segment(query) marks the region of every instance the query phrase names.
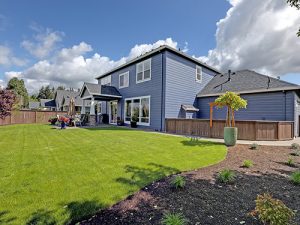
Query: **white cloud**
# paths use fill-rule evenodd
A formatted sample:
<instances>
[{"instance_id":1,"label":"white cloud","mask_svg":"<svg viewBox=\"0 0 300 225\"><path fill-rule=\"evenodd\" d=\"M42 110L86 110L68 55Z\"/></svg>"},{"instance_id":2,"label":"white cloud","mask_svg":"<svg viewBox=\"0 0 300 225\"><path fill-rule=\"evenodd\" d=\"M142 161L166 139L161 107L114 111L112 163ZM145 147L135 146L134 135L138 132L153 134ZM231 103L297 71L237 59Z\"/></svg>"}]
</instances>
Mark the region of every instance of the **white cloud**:
<instances>
[{"instance_id":1,"label":"white cloud","mask_svg":"<svg viewBox=\"0 0 300 225\"><path fill-rule=\"evenodd\" d=\"M21 44L21 46L34 56L40 59L42 59L48 56L56 47L57 43L61 42L64 35L64 33L57 31L53 31L49 28L45 29L35 26L31 26L31 29L35 31L37 34L33 36L33 40L24 40Z\"/></svg>"},{"instance_id":2,"label":"white cloud","mask_svg":"<svg viewBox=\"0 0 300 225\"><path fill-rule=\"evenodd\" d=\"M228 69L236 70L241 69L252 69L272 75L283 75L289 73L300 73L300 57L298 57L300 50L300 39L296 35L300 22L300 11L290 7L285 1L263 0L228 0L232 6L228 11L226 17L217 23L216 40L216 48L209 51L207 56L198 58L205 61L210 65L215 66L224 71Z\"/></svg>"},{"instance_id":3,"label":"white cloud","mask_svg":"<svg viewBox=\"0 0 300 225\"><path fill-rule=\"evenodd\" d=\"M14 56L12 51L9 47L2 45L0 45L0 65L5 66L10 66L14 65L19 66L24 66L26 64L26 60L23 60Z\"/></svg>"},{"instance_id":4,"label":"white cloud","mask_svg":"<svg viewBox=\"0 0 300 225\"><path fill-rule=\"evenodd\" d=\"M115 67L120 65L149 51L162 45L168 45L174 48L177 48L177 42L174 42L170 37L164 40L160 40L152 44L146 44L136 45L132 48L127 56L115 61L98 53L94 53L91 57L85 57L85 53L90 53L93 49L88 43L83 42L70 48L64 48L57 52L54 56L49 59L40 60L32 66L22 71L17 72L15 71L6 72L5 77L6 81L14 76L24 79L26 86L31 93L36 91L43 85L64 85L67 87L71 87L78 88L82 86L83 82L96 82L95 77L112 69Z\"/></svg>"}]
</instances>

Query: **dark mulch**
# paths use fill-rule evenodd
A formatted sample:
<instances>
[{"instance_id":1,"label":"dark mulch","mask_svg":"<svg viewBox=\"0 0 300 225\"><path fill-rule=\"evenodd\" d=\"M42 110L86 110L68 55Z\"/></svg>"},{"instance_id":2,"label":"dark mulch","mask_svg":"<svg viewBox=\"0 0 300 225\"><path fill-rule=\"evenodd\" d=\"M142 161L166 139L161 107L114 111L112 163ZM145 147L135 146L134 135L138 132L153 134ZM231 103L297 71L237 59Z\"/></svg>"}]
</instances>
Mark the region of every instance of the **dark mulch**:
<instances>
[{"instance_id":1,"label":"dark mulch","mask_svg":"<svg viewBox=\"0 0 300 225\"><path fill-rule=\"evenodd\" d=\"M186 187L182 190L172 190L169 185L170 177L154 183L144 188L134 195L108 209L101 211L90 219L86 221L82 221L81 224L97 224L106 225L118 224L127 225L141 224L145 225L150 224L161 224L161 219L164 213L169 212L180 212L189 220L189 224L208 225L213 225L220 224L224 225L245 224L261 224L258 220L248 215L255 206L255 200L258 194L267 192L272 194L276 198L280 199L289 207L296 211L295 224L300 224L300 187L292 184L289 180L288 176L291 172L300 168L300 157L293 157L296 163L296 168L289 167L285 164L289 157L292 150L286 147L277 147L261 146L259 150L249 150L248 146L244 145L239 145L230 149L226 160L216 165L183 174L187 179ZM236 183L230 185L224 185L215 181L216 173L224 168L229 168L236 171L237 175ZM245 159L249 159L254 162L254 166L248 169L240 167Z\"/></svg>"}]
</instances>

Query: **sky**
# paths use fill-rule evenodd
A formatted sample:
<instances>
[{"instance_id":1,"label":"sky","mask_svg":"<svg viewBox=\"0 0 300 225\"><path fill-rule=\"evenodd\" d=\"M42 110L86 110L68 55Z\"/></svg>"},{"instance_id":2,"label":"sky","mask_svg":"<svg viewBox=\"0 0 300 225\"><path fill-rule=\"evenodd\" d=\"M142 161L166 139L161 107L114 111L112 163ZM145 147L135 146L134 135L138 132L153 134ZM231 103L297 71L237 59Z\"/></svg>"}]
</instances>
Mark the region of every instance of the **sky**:
<instances>
[{"instance_id":1,"label":"sky","mask_svg":"<svg viewBox=\"0 0 300 225\"><path fill-rule=\"evenodd\" d=\"M0 85L4 87L9 79L16 77L24 79L27 88L30 93L34 93L43 85L62 85L76 88L81 87L83 82L95 82L95 77L144 53L165 44L175 48L179 48L186 53L223 71L231 70L252 69L270 76L281 76L281 79L300 84L300 39L296 35L300 22L300 12L288 6L285 0L178 0L153 0L107 1L89 0L85 1L57 0L40 1L30 0L25 1L7 0L0 0Z\"/></svg>"}]
</instances>

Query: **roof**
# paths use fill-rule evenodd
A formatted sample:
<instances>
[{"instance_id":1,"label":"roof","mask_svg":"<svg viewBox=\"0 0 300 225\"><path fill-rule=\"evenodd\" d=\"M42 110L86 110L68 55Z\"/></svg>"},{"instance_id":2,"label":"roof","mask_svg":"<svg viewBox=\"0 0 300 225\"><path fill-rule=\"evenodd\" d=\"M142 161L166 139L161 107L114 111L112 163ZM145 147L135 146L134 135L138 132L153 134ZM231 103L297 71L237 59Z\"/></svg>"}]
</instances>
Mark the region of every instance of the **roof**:
<instances>
[{"instance_id":1,"label":"roof","mask_svg":"<svg viewBox=\"0 0 300 225\"><path fill-rule=\"evenodd\" d=\"M56 107L56 104L54 99L40 99L41 108L42 107Z\"/></svg>"},{"instance_id":2,"label":"roof","mask_svg":"<svg viewBox=\"0 0 300 225\"><path fill-rule=\"evenodd\" d=\"M300 86L265 75L249 70L242 70L231 74L229 79L228 73L224 74L218 74L214 76L202 90L198 93L197 97L217 96L226 92L227 91L232 91L240 94L247 93L254 93L267 92L289 90L296 90L300 89Z\"/></svg>"},{"instance_id":3,"label":"roof","mask_svg":"<svg viewBox=\"0 0 300 225\"><path fill-rule=\"evenodd\" d=\"M38 109L40 106L40 102L29 102L29 109Z\"/></svg>"},{"instance_id":4,"label":"roof","mask_svg":"<svg viewBox=\"0 0 300 225\"><path fill-rule=\"evenodd\" d=\"M220 71L215 68L208 65L207 64L200 61L191 56L188 55L183 52L171 47L167 45L163 45L146 53L140 56L129 61L124 64L117 67L95 78L98 79L111 74L112 73L122 69L123 68L135 63L160 52L164 50L168 50L178 55L196 63L213 71L217 73L220 73Z\"/></svg>"},{"instance_id":5,"label":"roof","mask_svg":"<svg viewBox=\"0 0 300 225\"><path fill-rule=\"evenodd\" d=\"M197 112L200 110L192 105L187 104L183 104L181 105L182 109L183 109L188 112Z\"/></svg>"},{"instance_id":6,"label":"roof","mask_svg":"<svg viewBox=\"0 0 300 225\"><path fill-rule=\"evenodd\" d=\"M81 97L86 87L87 91L88 89L89 95L98 96L113 97L122 98L122 96L116 88L112 86L103 85L90 83L84 83L84 84L80 93L80 95Z\"/></svg>"}]
</instances>

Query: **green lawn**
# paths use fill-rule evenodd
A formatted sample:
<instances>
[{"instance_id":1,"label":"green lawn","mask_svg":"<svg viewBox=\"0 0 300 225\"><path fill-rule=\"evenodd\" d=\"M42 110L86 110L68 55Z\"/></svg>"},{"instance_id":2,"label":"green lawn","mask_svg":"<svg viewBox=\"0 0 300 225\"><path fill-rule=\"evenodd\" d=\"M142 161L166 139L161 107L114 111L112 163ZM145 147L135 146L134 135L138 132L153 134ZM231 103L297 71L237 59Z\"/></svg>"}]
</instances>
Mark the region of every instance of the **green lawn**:
<instances>
[{"instance_id":1,"label":"green lawn","mask_svg":"<svg viewBox=\"0 0 300 225\"><path fill-rule=\"evenodd\" d=\"M57 130L48 125L13 125L0 127L0 224L63 224L69 222L75 222L89 215L102 208L113 204L138 190L150 182L171 174L206 166L217 163L225 158L227 151L223 145L206 142L191 142L188 138L184 138L121 128L77 129Z\"/></svg>"}]
</instances>

